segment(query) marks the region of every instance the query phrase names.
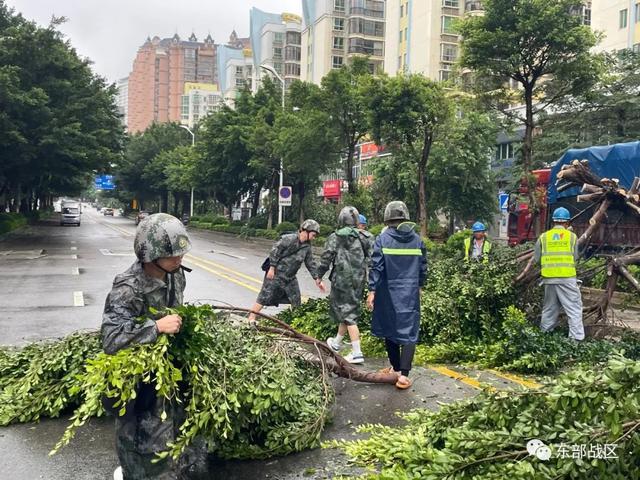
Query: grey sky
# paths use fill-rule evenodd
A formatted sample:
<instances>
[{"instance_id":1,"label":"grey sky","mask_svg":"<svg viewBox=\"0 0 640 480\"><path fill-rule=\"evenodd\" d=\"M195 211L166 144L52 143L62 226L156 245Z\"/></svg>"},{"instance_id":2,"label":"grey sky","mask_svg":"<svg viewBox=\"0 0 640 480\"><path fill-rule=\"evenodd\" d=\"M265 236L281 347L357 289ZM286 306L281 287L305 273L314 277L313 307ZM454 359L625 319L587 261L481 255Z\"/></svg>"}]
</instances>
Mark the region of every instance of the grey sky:
<instances>
[{"instance_id":1,"label":"grey sky","mask_svg":"<svg viewBox=\"0 0 640 480\"><path fill-rule=\"evenodd\" d=\"M235 28L239 36L249 36L249 11L254 6L268 12L287 12L301 14L301 0L211 0L207 1L187 0L6 0L7 4L28 19L47 26L52 15L68 17L68 22L60 28L79 53L93 61L95 71L112 82L129 74L137 49L148 36L168 37L177 32L184 39L193 31L201 41L210 32L216 43L227 42L230 33Z\"/></svg>"}]
</instances>

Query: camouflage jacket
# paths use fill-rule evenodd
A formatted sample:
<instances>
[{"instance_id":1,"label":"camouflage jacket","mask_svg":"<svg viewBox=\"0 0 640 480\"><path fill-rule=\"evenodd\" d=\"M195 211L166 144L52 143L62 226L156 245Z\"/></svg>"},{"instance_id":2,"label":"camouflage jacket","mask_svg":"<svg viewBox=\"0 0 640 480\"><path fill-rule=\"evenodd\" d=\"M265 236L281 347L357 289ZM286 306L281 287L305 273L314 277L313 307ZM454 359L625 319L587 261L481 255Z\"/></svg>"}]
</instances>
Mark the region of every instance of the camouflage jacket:
<instances>
[{"instance_id":1,"label":"camouflage jacket","mask_svg":"<svg viewBox=\"0 0 640 480\"><path fill-rule=\"evenodd\" d=\"M185 276L181 269L173 275L167 275L165 280L151 277L145 273L140 262L136 262L129 269L115 277L112 289L108 295L105 304L101 329L103 348L106 353L112 354L135 343L152 343L156 341L158 334L155 321L151 319L140 321L136 319L149 313L149 308L153 308L161 311L168 306L171 288L171 281L173 281L175 296L173 306L182 304L185 285Z\"/></svg>"},{"instance_id":2,"label":"camouflage jacket","mask_svg":"<svg viewBox=\"0 0 640 480\"><path fill-rule=\"evenodd\" d=\"M320 262L317 273L320 278L324 276L332 268L329 279L332 283L332 289L341 288L352 289L361 287L365 283L367 265L371 256L373 245L356 229L352 227L344 227L331 234L328 238Z\"/></svg>"},{"instance_id":3,"label":"camouflage jacket","mask_svg":"<svg viewBox=\"0 0 640 480\"><path fill-rule=\"evenodd\" d=\"M276 268L276 279L280 280L289 281L295 277L303 262L304 262L308 271L315 280L318 276L316 270L316 265L314 261L310 243L301 243L298 238L298 234L285 234L274 245L271 250L269 258L271 266Z\"/></svg>"}]
</instances>

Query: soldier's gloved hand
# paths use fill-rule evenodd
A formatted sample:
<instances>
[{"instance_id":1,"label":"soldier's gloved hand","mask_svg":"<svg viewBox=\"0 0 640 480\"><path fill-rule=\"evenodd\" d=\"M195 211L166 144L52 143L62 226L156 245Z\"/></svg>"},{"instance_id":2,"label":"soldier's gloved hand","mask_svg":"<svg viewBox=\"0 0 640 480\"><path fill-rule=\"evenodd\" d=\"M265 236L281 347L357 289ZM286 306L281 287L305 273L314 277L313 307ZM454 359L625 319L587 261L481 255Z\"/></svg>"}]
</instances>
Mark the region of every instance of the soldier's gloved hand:
<instances>
[{"instance_id":1,"label":"soldier's gloved hand","mask_svg":"<svg viewBox=\"0 0 640 480\"><path fill-rule=\"evenodd\" d=\"M159 333L175 334L181 329L182 320L180 316L176 314L172 314L161 318L155 322Z\"/></svg>"},{"instance_id":2,"label":"soldier's gloved hand","mask_svg":"<svg viewBox=\"0 0 640 480\"><path fill-rule=\"evenodd\" d=\"M271 280L274 279L275 275L275 267L270 267L270 268L267 273L266 277Z\"/></svg>"}]
</instances>

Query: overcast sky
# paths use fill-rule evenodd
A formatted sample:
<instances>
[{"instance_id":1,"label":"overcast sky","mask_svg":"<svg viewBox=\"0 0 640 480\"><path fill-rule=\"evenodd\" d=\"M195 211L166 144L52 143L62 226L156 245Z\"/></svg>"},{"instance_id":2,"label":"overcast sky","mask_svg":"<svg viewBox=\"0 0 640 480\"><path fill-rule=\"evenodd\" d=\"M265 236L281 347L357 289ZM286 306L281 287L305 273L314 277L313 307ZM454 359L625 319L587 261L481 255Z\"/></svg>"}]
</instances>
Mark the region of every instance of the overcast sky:
<instances>
[{"instance_id":1,"label":"overcast sky","mask_svg":"<svg viewBox=\"0 0 640 480\"><path fill-rule=\"evenodd\" d=\"M301 14L302 6L301 0L89 0L6 0L7 4L25 17L42 25L47 25L52 15L68 17L68 21L60 29L69 39L80 55L90 58L94 63L95 71L112 82L129 74L137 49L148 36L170 37L175 33L186 39L193 31L200 41L210 32L216 43L225 43L234 27L240 37L249 36L249 11L254 6L265 11L278 13L285 12Z\"/></svg>"}]
</instances>

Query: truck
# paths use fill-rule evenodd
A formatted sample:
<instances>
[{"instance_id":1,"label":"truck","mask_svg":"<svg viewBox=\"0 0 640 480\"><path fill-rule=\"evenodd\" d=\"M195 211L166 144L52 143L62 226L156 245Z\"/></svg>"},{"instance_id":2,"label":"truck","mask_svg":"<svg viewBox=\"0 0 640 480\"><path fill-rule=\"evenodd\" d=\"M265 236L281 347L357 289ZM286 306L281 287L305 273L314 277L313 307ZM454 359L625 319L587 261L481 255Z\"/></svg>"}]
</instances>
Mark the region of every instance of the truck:
<instances>
[{"instance_id":1,"label":"truck","mask_svg":"<svg viewBox=\"0 0 640 480\"><path fill-rule=\"evenodd\" d=\"M66 199L61 201L60 226L69 225L73 225L80 226L81 220L82 207L80 201Z\"/></svg>"},{"instance_id":2,"label":"truck","mask_svg":"<svg viewBox=\"0 0 640 480\"><path fill-rule=\"evenodd\" d=\"M534 170L532 174L535 180L531 182L523 178L515 191L510 193L508 208L508 243L512 246L536 240L536 236L550 228L552 223L551 216L554 210L559 207L566 207L572 215L571 224L574 232L579 236L588 228L596 204L589 202L578 202L577 197L580 193L580 187L562 188L558 189L557 176L563 166L571 164L575 160L587 160L590 170L601 178L618 179L620 187L630 189L635 177L640 177L640 141L603 146L596 146L580 149L570 149L549 168ZM608 209L604 225L591 238L589 246L603 252L618 252L640 247L640 216L622 205L614 205ZM529 184L534 185L538 214L534 216L529 204Z\"/></svg>"}]
</instances>

